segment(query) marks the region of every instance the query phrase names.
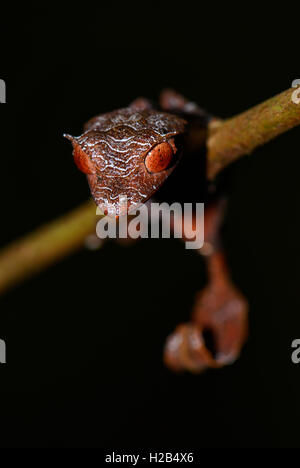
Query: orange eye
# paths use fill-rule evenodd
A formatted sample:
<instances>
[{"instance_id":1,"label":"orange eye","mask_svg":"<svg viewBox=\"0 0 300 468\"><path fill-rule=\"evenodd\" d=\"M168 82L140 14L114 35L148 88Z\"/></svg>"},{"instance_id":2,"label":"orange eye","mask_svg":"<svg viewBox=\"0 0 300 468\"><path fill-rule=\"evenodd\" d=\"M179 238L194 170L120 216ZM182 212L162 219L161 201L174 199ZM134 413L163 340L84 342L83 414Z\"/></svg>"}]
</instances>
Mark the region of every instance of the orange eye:
<instances>
[{"instance_id":1,"label":"orange eye","mask_svg":"<svg viewBox=\"0 0 300 468\"><path fill-rule=\"evenodd\" d=\"M88 155L82 151L82 150L79 145L75 144L74 146L73 155L75 163L79 170L86 174L91 174L95 173L94 165Z\"/></svg>"},{"instance_id":2,"label":"orange eye","mask_svg":"<svg viewBox=\"0 0 300 468\"><path fill-rule=\"evenodd\" d=\"M173 139L168 142L164 142L159 144L152 149L147 155L145 160L145 164L148 171L152 173L156 173L161 171L167 168L171 161L173 156L177 150L175 146L174 140Z\"/></svg>"}]
</instances>

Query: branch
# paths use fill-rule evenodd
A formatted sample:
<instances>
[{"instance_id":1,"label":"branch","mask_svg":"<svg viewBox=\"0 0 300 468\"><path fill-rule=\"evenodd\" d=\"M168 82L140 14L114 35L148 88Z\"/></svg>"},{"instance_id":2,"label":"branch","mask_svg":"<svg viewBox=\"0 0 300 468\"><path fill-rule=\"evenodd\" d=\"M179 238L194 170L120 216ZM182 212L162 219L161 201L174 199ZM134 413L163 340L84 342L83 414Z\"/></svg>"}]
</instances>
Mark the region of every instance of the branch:
<instances>
[{"instance_id":1,"label":"branch","mask_svg":"<svg viewBox=\"0 0 300 468\"><path fill-rule=\"evenodd\" d=\"M207 143L208 152L207 156L208 160L208 178L214 178L217 173L229 164L245 154L249 154L257 147L265 143L279 135L300 124L300 104L295 104L292 100L292 95L296 90L291 88L237 116L225 121L211 130Z\"/></svg>"},{"instance_id":2,"label":"branch","mask_svg":"<svg viewBox=\"0 0 300 468\"><path fill-rule=\"evenodd\" d=\"M82 247L84 241L87 235L94 232L96 219L96 206L91 200L76 209L2 249L0 253L0 294L25 279L40 271ZM229 164L243 155L251 153L255 148L294 127L300 124L300 106L292 102L292 95L295 89L290 89L237 116L223 122L215 120L212 121L208 130L207 144L208 152L208 175L211 179L221 170Z\"/></svg>"},{"instance_id":3,"label":"branch","mask_svg":"<svg viewBox=\"0 0 300 468\"><path fill-rule=\"evenodd\" d=\"M54 263L58 260L81 248L87 235L91 233L95 230L96 213L96 206L93 201L88 201L72 211L52 222L45 225L28 235L18 240L3 248L0 252L0 293L5 291L22 280L35 274Z\"/></svg>"}]
</instances>

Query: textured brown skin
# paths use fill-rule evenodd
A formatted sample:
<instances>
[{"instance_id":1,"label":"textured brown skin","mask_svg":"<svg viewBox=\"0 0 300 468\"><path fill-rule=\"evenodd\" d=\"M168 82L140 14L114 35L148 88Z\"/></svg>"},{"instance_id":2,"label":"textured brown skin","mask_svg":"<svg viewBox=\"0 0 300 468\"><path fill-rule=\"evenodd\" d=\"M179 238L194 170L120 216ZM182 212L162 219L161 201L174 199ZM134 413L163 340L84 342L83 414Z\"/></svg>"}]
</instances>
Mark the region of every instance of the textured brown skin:
<instances>
[{"instance_id":1,"label":"textured brown skin","mask_svg":"<svg viewBox=\"0 0 300 468\"><path fill-rule=\"evenodd\" d=\"M248 334L248 304L244 297L237 289L230 280L224 256L220 251L211 255L207 261L209 281L208 285L196 295L192 318L190 322L179 325L169 337L166 343L164 355L164 362L171 368L176 371L188 370L192 372L198 373L210 367L215 368L230 364L237 359ZM208 330L212 331L215 350L214 354L207 348L204 337L204 332Z\"/></svg>"},{"instance_id":2,"label":"textured brown skin","mask_svg":"<svg viewBox=\"0 0 300 468\"><path fill-rule=\"evenodd\" d=\"M75 161L79 159L78 155L86 154L87 161L81 165L89 168L87 176L92 195L96 203L103 212L113 215L119 215L123 213L124 206L120 201L120 197L127 196L128 208L135 207L149 199L162 184L175 168L179 158L179 152L174 153L174 165L171 158L167 167L157 172L149 172L145 164L145 159L148 153L153 152L158 145L170 141L173 145L173 137L184 134L187 122L179 117L147 108L147 101L137 101L132 106L95 117L86 123L83 134L78 137L65 136L71 140L74 149L73 153Z\"/></svg>"},{"instance_id":3,"label":"textured brown skin","mask_svg":"<svg viewBox=\"0 0 300 468\"><path fill-rule=\"evenodd\" d=\"M175 371L189 370L191 372L198 373L208 368L215 368L230 364L237 359L248 334L248 302L232 283L223 251L219 234L226 204L224 198L212 203L205 211L205 242L210 245L210 249L204 246L199 251L205 258L207 268L208 282L207 286L196 295L191 321L178 326L172 334L168 337L164 352L164 360L166 365ZM208 330L212 333L214 344L214 354L207 347L204 336Z\"/></svg>"}]
</instances>

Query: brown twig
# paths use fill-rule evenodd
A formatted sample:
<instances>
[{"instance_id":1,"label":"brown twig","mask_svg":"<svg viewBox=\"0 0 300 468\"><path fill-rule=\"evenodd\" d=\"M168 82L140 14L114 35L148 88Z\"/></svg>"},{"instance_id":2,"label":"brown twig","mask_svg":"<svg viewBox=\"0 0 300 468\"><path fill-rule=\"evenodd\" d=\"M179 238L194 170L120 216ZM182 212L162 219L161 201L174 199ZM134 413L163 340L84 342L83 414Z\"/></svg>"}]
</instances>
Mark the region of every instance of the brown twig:
<instances>
[{"instance_id":1,"label":"brown twig","mask_svg":"<svg viewBox=\"0 0 300 468\"><path fill-rule=\"evenodd\" d=\"M45 225L27 236L3 248L0 252L0 293L5 291L19 282L49 266L58 260L70 254L81 247L87 235L95 230L95 206L93 202L89 201L73 211L50 223ZM208 174L211 179L223 168L238 158L253 151L256 147L261 145L275 137L300 124L300 106L291 101L294 89L290 89L245 112L222 123L216 120L212 121L208 131L207 145L208 151Z\"/></svg>"}]
</instances>

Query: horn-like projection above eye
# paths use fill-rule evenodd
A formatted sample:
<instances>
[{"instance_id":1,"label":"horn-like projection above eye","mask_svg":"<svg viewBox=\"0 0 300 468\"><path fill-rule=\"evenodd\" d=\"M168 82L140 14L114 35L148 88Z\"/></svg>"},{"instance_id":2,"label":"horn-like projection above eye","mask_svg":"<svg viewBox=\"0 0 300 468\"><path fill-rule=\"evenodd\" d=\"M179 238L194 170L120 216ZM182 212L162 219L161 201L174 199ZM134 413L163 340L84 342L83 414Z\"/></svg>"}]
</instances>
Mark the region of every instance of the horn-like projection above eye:
<instances>
[{"instance_id":1,"label":"horn-like projection above eye","mask_svg":"<svg viewBox=\"0 0 300 468\"><path fill-rule=\"evenodd\" d=\"M166 169L172 161L172 159L175 154L177 150L176 145L175 147L174 139L170 139L168 142L164 142L157 145L146 155L145 161L145 165L147 169L150 173L156 173Z\"/></svg>"},{"instance_id":2,"label":"horn-like projection above eye","mask_svg":"<svg viewBox=\"0 0 300 468\"><path fill-rule=\"evenodd\" d=\"M64 134L64 138L65 137L71 141L73 146L73 153L74 161L79 170L86 174L92 174L96 173L94 165L90 157L80 148L79 144L76 143L76 139L70 135L66 134Z\"/></svg>"}]
</instances>

